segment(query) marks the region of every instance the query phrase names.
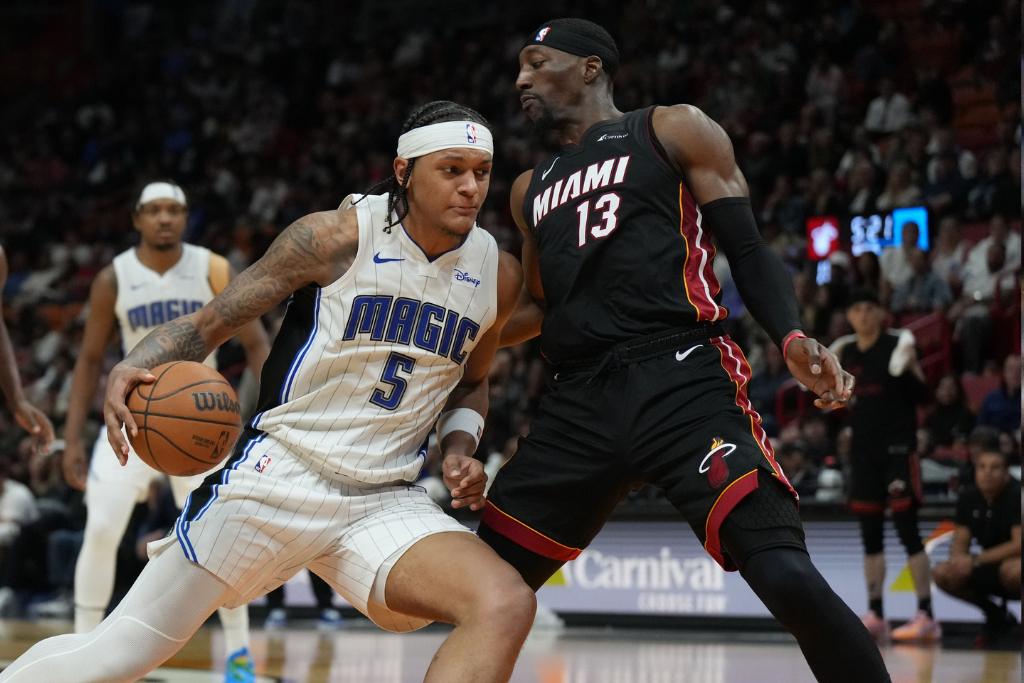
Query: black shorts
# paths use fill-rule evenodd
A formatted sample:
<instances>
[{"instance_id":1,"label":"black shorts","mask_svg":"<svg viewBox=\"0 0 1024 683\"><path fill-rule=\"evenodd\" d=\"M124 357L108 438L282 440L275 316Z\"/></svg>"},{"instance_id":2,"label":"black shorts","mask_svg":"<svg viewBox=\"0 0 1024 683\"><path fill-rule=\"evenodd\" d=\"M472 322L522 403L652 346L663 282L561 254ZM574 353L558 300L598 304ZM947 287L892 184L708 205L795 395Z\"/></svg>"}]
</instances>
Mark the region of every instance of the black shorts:
<instances>
[{"instance_id":1,"label":"black shorts","mask_svg":"<svg viewBox=\"0 0 1024 683\"><path fill-rule=\"evenodd\" d=\"M518 450L499 472L490 490L482 519L491 529L539 555L564 562L575 558L589 544L630 489L648 482L664 490L670 502L681 512L711 556L729 571L737 566L723 549L719 534L723 521L740 500L758 488L759 469L781 483L794 502L798 498L775 461L771 447L745 392L751 372L739 347L725 336L696 342L661 355L595 373L593 369L558 373L533 420L529 436L520 439ZM798 516L794 514L797 535L802 539Z\"/></svg>"},{"instance_id":2,"label":"black shorts","mask_svg":"<svg viewBox=\"0 0 1024 683\"><path fill-rule=\"evenodd\" d=\"M968 579L968 585L986 595L1015 600L1020 600L1020 594L1013 594L1004 587L999 577L1000 563L992 563L979 566L973 569Z\"/></svg>"},{"instance_id":3,"label":"black shorts","mask_svg":"<svg viewBox=\"0 0 1024 683\"><path fill-rule=\"evenodd\" d=\"M851 453L851 482L849 506L852 511L859 514L883 514L888 503L895 513L917 507L921 500L921 480L919 459L908 439L902 439L881 443L875 447L858 447Z\"/></svg>"}]
</instances>

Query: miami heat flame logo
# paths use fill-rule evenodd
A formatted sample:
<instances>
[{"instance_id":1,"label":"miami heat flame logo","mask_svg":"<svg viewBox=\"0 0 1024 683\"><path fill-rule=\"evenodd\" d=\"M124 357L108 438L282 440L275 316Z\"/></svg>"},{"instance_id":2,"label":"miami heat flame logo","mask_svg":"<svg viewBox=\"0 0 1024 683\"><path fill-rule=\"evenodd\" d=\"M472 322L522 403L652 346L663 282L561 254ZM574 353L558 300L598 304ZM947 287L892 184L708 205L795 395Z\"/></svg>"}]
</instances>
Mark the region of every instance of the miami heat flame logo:
<instances>
[{"instance_id":1,"label":"miami heat flame logo","mask_svg":"<svg viewBox=\"0 0 1024 683\"><path fill-rule=\"evenodd\" d=\"M711 449L703 459L699 467L699 474L707 473L709 485L714 489L718 489L728 480L729 470L724 458L736 450L736 445L729 443L724 443L722 439L714 438Z\"/></svg>"}]
</instances>

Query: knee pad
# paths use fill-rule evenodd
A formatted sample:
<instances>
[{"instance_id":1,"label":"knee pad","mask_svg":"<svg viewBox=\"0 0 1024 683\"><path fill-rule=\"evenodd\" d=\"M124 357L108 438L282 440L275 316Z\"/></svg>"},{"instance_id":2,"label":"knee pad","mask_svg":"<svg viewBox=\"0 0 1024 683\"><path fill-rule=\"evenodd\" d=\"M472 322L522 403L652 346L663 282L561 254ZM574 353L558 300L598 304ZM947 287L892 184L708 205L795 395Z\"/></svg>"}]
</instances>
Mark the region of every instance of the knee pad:
<instances>
[{"instance_id":1,"label":"knee pad","mask_svg":"<svg viewBox=\"0 0 1024 683\"><path fill-rule=\"evenodd\" d=\"M896 512L893 515L894 523L899 537L909 557L925 550L920 535L916 510L911 509L906 511Z\"/></svg>"},{"instance_id":2,"label":"knee pad","mask_svg":"<svg viewBox=\"0 0 1024 683\"><path fill-rule=\"evenodd\" d=\"M860 525L862 538L866 555L875 555L883 552L884 548L884 542L883 538L884 528L884 515L860 515Z\"/></svg>"},{"instance_id":3,"label":"knee pad","mask_svg":"<svg viewBox=\"0 0 1024 683\"><path fill-rule=\"evenodd\" d=\"M796 501L782 483L764 469L758 471L758 488L744 497L726 517L721 526L719 533L723 549L742 574L747 560L755 554L774 548L792 548L806 553L805 537Z\"/></svg>"}]
</instances>

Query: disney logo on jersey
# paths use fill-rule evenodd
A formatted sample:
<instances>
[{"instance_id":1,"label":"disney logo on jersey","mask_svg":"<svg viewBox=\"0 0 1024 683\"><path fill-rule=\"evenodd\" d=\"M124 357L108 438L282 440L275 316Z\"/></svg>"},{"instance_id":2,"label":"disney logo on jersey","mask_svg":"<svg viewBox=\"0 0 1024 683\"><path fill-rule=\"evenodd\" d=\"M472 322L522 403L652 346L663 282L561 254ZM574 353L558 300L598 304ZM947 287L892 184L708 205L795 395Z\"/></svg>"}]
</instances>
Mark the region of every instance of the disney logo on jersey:
<instances>
[{"instance_id":1,"label":"disney logo on jersey","mask_svg":"<svg viewBox=\"0 0 1024 683\"><path fill-rule=\"evenodd\" d=\"M352 300L349 317L342 340L347 341L355 339L357 335L368 335L371 341L380 341L407 346L411 344L421 349L449 358L457 364L461 364L468 355L467 344L476 340L481 329L480 324L468 318L462 317L456 311L428 302L382 295L361 295Z\"/></svg>"},{"instance_id":2,"label":"disney logo on jersey","mask_svg":"<svg viewBox=\"0 0 1024 683\"><path fill-rule=\"evenodd\" d=\"M578 170L567 178L560 179L535 196L533 202L533 224L535 229L551 210L590 192L607 187L624 183L629 162L630 154L591 164L585 169Z\"/></svg>"},{"instance_id":3,"label":"disney logo on jersey","mask_svg":"<svg viewBox=\"0 0 1024 683\"><path fill-rule=\"evenodd\" d=\"M166 300L153 302L131 308L127 312L128 322L132 332L141 327L146 328L161 325L183 315L187 315L200 309L204 305L202 301L174 300Z\"/></svg>"},{"instance_id":4,"label":"disney logo on jersey","mask_svg":"<svg viewBox=\"0 0 1024 683\"><path fill-rule=\"evenodd\" d=\"M468 287L477 288L481 284L481 280L479 278L468 272L455 268L453 272L453 282L461 284Z\"/></svg>"},{"instance_id":5,"label":"disney logo on jersey","mask_svg":"<svg viewBox=\"0 0 1024 683\"><path fill-rule=\"evenodd\" d=\"M698 471L702 474L707 473L709 485L714 489L720 488L727 480L729 476L729 470L724 458L736 450L736 446L730 443L726 443L715 437L710 450L701 462Z\"/></svg>"},{"instance_id":6,"label":"disney logo on jersey","mask_svg":"<svg viewBox=\"0 0 1024 683\"><path fill-rule=\"evenodd\" d=\"M196 409L202 412L215 410L223 412L232 412L240 415L240 408L239 403L231 399L227 392L223 392L219 393L210 391L204 392L192 392L191 395L194 400Z\"/></svg>"}]
</instances>

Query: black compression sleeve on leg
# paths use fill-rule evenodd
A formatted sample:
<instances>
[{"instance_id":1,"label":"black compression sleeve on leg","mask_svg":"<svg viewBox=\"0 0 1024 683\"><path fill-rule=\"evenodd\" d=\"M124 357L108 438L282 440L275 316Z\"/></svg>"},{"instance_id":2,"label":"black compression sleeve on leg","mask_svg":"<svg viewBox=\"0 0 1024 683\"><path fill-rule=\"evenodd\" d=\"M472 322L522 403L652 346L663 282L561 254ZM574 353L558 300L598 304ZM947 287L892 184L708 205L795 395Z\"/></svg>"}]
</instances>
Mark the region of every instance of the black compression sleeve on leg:
<instances>
[{"instance_id":1,"label":"black compression sleeve on leg","mask_svg":"<svg viewBox=\"0 0 1024 683\"><path fill-rule=\"evenodd\" d=\"M909 557L921 552L924 548L920 535L917 511L914 506L909 509L893 513L893 517L894 525L901 541Z\"/></svg>"},{"instance_id":2,"label":"black compression sleeve on leg","mask_svg":"<svg viewBox=\"0 0 1024 683\"><path fill-rule=\"evenodd\" d=\"M728 197L711 201L699 208L705 223L717 238L716 242L728 259L733 279L745 304L755 319L765 330L775 344L781 347L784 337L792 330L801 328L800 316L791 277L785 266L763 240L756 225L749 199L742 197Z\"/></svg>"},{"instance_id":3,"label":"black compression sleeve on leg","mask_svg":"<svg viewBox=\"0 0 1024 683\"><path fill-rule=\"evenodd\" d=\"M875 555L884 552L884 514L861 514L859 519L862 538L866 555Z\"/></svg>"},{"instance_id":4,"label":"black compression sleeve on leg","mask_svg":"<svg viewBox=\"0 0 1024 683\"><path fill-rule=\"evenodd\" d=\"M536 592L565 562L551 559L535 553L523 547L492 529L486 523L481 522L477 531L478 536L483 540L504 560L517 570L527 584Z\"/></svg>"},{"instance_id":5,"label":"black compression sleeve on leg","mask_svg":"<svg viewBox=\"0 0 1024 683\"><path fill-rule=\"evenodd\" d=\"M759 552L749 557L742 571L743 577L769 610L784 627L794 635L817 681L821 683L891 683L879 650L860 620L836 594L813 565L807 553L793 548L779 547Z\"/></svg>"}]
</instances>

